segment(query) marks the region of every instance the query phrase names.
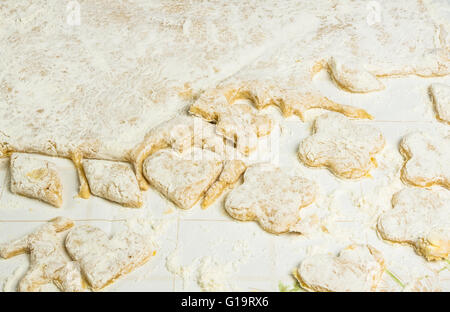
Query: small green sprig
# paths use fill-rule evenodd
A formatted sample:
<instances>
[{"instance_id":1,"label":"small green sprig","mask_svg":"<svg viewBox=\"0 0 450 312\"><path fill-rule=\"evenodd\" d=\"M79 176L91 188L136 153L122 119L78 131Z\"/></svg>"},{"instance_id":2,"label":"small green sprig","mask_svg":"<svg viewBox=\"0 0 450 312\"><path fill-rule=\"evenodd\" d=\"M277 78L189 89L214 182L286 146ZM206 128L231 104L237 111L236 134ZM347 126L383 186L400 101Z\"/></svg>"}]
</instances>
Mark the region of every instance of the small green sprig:
<instances>
[{"instance_id":1,"label":"small green sprig","mask_svg":"<svg viewBox=\"0 0 450 312\"><path fill-rule=\"evenodd\" d=\"M295 283L291 286L287 285L284 284L280 281L278 285L279 291L282 292L302 292L304 291L300 286L298 283L299 282L293 282Z\"/></svg>"},{"instance_id":2,"label":"small green sprig","mask_svg":"<svg viewBox=\"0 0 450 312\"><path fill-rule=\"evenodd\" d=\"M406 286L406 285L401 282L401 280L390 271L386 268L385 271L403 290Z\"/></svg>"}]
</instances>

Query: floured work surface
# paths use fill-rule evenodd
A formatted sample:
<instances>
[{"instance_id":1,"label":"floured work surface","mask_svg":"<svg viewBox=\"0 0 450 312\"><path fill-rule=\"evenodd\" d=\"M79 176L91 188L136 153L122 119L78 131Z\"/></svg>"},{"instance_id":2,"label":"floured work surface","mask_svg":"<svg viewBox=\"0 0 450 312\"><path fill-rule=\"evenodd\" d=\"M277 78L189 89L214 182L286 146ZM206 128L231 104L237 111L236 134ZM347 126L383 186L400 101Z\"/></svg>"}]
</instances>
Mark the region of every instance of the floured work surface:
<instances>
[{"instance_id":1,"label":"floured work surface","mask_svg":"<svg viewBox=\"0 0 450 312\"><path fill-rule=\"evenodd\" d=\"M277 120L282 131L279 140L279 153L262 148L263 153L279 155L279 165L288 170L298 169L320 186L321 196L313 206L305 208L298 229L302 234L277 235L266 234L253 222L235 222L223 211L223 197L203 212L197 205L189 211L178 210L152 188L143 194L145 205L136 212L97 198L83 200L76 197L77 183L73 166L66 160L54 159L62 176L64 204L59 210L42 203L11 194L9 188L8 157L2 160L0 199L0 232L3 242L31 232L35 225L59 215L67 216L78 222L93 223L112 233L117 225L134 216L172 220L155 258L135 273L111 286L110 290L172 290L197 289L276 290L279 282L290 285L294 282L290 273L308 255L337 252L351 243L369 243L382 252L388 269L398 277L402 286L384 274L378 290L397 290L431 286L445 289L448 276L445 261L427 263L408 246L391 245L378 239L374 228L377 214L390 209L390 196L403 187L398 176L390 178L385 171L395 170L389 151L401 160L397 147L398 140L414 129L448 131L445 124L437 122L427 92L430 84L436 82L449 84L448 77L436 78L449 72L449 27L442 1L380 3L379 8L368 7L366 3L319 1L310 4L294 1L256 6L244 1L222 3L134 2L79 1L80 23L70 19L65 3L40 1L26 2L7 1L0 6L0 152L6 157L12 152L29 152L69 158L80 157L134 162L132 151L142 143L151 129L173 116L186 114L188 107L204 97L231 102L237 99L249 99L257 109L273 104L279 107L284 116L297 115L307 122L294 118L285 119L274 109L264 111ZM337 111L380 129L386 137L386 146L370 178L354 181L342 181L330 175L327 170L304 167L295 154L300 141L310 135L309 128L313 119L306 111L315 107ZM27 258L18 257L9 261L0 260L0 277L6 290L13 289ZM380 81L386 88L379 92L357 95L343 92L347 81L369 76ZM339 63L367 74L333 75L333 83L324 70L331 57ZM178 250L179 270L165 269L174 250ZM400 76L410 74L435 78L382 79L386 76ZM240 251L248 249L248 260L240 256ZM229 263L237 266L237 270L226 270Z\"/></svg>"},{"instance_id":2,"label":"floured work surface","mask_svg":"<svg viewBox=\"0 0 450 312\"><path fill-rule=\"evenodd\" d=\"M378 76L413 74L424 76L444 75L449 72L449 32L443 18L436 15L439 8L419 2L403 1L384 3L380 10L382 21L373 25L365 2L358 3L350 2L316 1L310 4L293 1L281 4L271 3L256 7L251 1L219 2L166 2L141 1L114 3L103 1L79 1L80 23L60 1L29 1L25 2L7 1L1 6L1 38L0 123L2 151L30 151L68 157L76 150L80 150L85 158L127 160L128 153L142 140L149 129L178 110L182 110L188 99L202 91L219 87L240 89L258 97L258 105L276 104L285 108L285 114L302 114L310 107L324 106L352 115L364 117L363 113L340 107L326 100L311 84L312 75L324 66L331 56L342 59L350 64L361 62L366 70Z\"/></svg>"}]
</instances>

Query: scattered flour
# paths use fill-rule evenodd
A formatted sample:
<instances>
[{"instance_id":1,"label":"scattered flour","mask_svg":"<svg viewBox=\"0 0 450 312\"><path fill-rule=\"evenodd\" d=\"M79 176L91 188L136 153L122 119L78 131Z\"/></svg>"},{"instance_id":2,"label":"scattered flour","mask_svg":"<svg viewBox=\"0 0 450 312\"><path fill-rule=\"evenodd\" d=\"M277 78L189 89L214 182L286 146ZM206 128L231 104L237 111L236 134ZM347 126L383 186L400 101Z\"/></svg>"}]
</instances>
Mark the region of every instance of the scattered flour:
<instances>
[{"instance_id":1,"label":"scattered flour","mask_svg":"<svg viewBox=\"0 0 450 312\"><path fill-rule=\"evenodd\" d=\"M13 274L6 279L3 284L3 291L6 292L15 292L15 286L18 282L21 276L27 271L28 267L27 265L21 265L14 270Z\"/></svg>"}]
</instances>

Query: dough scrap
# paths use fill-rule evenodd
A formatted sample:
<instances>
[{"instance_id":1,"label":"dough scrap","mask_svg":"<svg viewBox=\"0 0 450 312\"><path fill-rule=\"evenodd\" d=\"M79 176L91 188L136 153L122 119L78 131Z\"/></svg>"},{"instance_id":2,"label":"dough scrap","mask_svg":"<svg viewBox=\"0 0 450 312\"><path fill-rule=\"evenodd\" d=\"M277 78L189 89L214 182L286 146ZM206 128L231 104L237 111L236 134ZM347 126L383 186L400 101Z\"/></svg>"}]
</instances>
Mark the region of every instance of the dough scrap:
<instances>
[{"instance_id":1,"label":"dough scrap","mask_svg":"<svg viewBox=\"0 0 450 312\"><path fill-rule=\"evenodd\" d=\"M76 169L79 182L79 190L78 195L80 198L87 199L90 197L91 193L89 188L89 184L86 177L82 163L83 157L81 152L77 151L76 151L71 154L71 159L74 164L75 168Z\"/></svg>"},{"instance_id":2,"label":"dough scrap","mask_svg":"<svg viewBox=\"0 0 450 312\"><path fill-rule=\"evenodd\" d=\"M446 134L430 134L423 132L417 132L406 135L400 142L400 151L406 160L401 172L401 178L406 183L422 187L428 187L434 185L440 185L450 190L450 163L449 159L450 151L450 133Z\"/></svg>"},{"instance_id":3,"label":"dough scrap","mask_svg":"<svg viewBox=\"0 0 450 312\"><path fill-rule=\"evenodd\" d=\"M358 93L364 93L383 90L384 86L375 75L374 75L360 66L353 64L348 64L332 56L328 62L328 66L331 76L336 83L343 89L351 92Z\"/></svg>"},{"instance_id":4,"label":"dough scrap","mask_svg":"<svg viewBox=\"0 0 450 312\"><path fill-rule=\"evenodd\" d=\"M303 288L311 291L326 292L364 292L375 291L384 271L384 261L381 253L370 245L351 245L341 251L338 256L327 254L319 254L305 258L301 263L294 274L297 279Z\"/></svg>"},{"instance_id":5,"label":"dough scrap","mask_svg":"<svg viewBox=\"0 0 450 312\"><path fill-rule=\"evenodd\" d=\"M450 125L450 86L440 83L435 83L430 86L429 90L434 106L436 113L436 118L441 121L445 122Z\"/></svg>"},{"instance_id":6,"label":"dough scrap","mask_svg":"<svg viewBox=\"0 0 450 312\"><path fill-rule=\"evenodd\" d=\"M61 242L58 238L57 233L65 231L73 226L73 222L65 218L59 217L44 225L34 232L18 240L5 244L0 245L0 256L3 258L10 258L23 253L30 253L30 266L27 272L19 283L18 290L22 292L40 291L40 286L52 282L62 291L84 291L84 283L78 265L74 262L69 261L65 255Z\"/></svg>"},{"instance_id":7,"label":"dough scrap","mask_svg":"<svg viewBox=\"0 0 450 312\"><path fill-rule=\"evenodd\" d=\"M231 191L228 195L225 202L225 209L233 218L244 221L258 221L261 227L268 232L275 234L289 232L291 227L298 222L300 209L310 204L315 200L317 189L316 184L312 181L299 176L291 176L283 170L270 164L258 164L248 167L244 174L244 183Z\"/></svg>"},{"instance_id":8,"label":"dough scrap","mask_svg":"<svg viewBox=\"0 0 450 312\"><path fill-rule=\"evenodd\" d=\"M223 169L219 177L211 186L207 191L201 205L204 210L213 203L223 192L226 189L233 186L239 179L245 171L247 167L244 161L240 160L226 160L223 165Z\"/></svg>"},{"instance_id":9,"label":"dough scrap","mask_svg":"<svg viewBox=\"0 0 450 312\"><path fill-rule=\"evenodd\" d=\"M10 188L11 192L46 202L56 207L61 207L63 202L62 195L62 184L55 164L51 162L44 160L30 154L18 153L12 153L10 160L11 182Z\"/></svg>"},{"instance_id":10,"label":"dough scrap","mask_svg":"<svg viewBox=\"0 0 450 312\"><path fill-rule=\"evenodd\" d=\"M150 239L144 235L127 230L118 233L109 238L107 234L99 228L88 225L84 225L76 227L69 232L65 241L66 250L72 259L79 263L83 275L93 290L99 290L114 282L117 278L128 273L147 262L155 252Z\"/></svg>"},{"instance_id":11,"label":"dough scrap","mask_svg":"<svg viewBox=\"0 0 450 312\"><path fill-rule=\"evenodd\" d=\"M389 241L409 244L413 246L418 254L423 255L428 261L445 259L449 256L450 250L450 192L444 189L433 189L407 188L395 194L392 200L393 209L386 212L381 215L378 222L378 231L383 238Z\"/></svg>"},{"instance_id":12,"label":"dough scrap","mask_svg":"<svg viewBox=\"0 0 450 312\"><path fill-rule=\"evenodd\" d=\"M381 132L372 126L364 125L360 125L353 121L341 115L333 113L327 113L319 116L314 122L313 134L303 140L300 144L298 151L298 155L301 161L307 165L313 167L326 167L337 176L342 178L353 179L364 177L369 175L369 171L376 166L375 154L381 151L385 144L385 140Z\"/></svg>"},{"instance_id":13,"label":"dough scrap","mask_svg":"<svg viewBox=\"0 0 450 312\"><path fill-rule=\"evenodd\" d=\"M118 162L99 160L92 160L84 159L82 163L92 194L118 203L128 207L133 207L138 208L142 206L143 202L142 194L141 192L135 175L129 164Z\"/></svg>"},{"instance_id":14,"label":"dough scrap","mask_svg":"<svg viewBox=\"0 0 450 312\"><path fill-rule=\"evenodd\" d=\"M270 134L273 128L274 121L268 116L256 112L254 107L245 101L234 101L234 99L229 99L223 94L218 93L215 89L213 94L202 94L198 100L190 106L189 112L197 116L201 117L210 122L216 122L216 131L231 141L235 142L236 148L243 154L247 156L252 152L256 150L257 144L257 138L263 136Z\"/></svg>"},{"instance_id":15,"label":"dough scrap","mask_svg":"<svg viewBox=\"0 0 450 312\"><path fill-rule=\"evenodd\" d=\"M143 165L145 177L156 189L172 201L179 207L183 209L189 209L200 200L208 189L221 174L223 167L220 156L208 150L203 150L194 148L181 154L175 151L166 149L157 152L147 158Z\"/></svg>"},{"instance_id":16,"label":"dough scrap","mask_svg":"<svg viewBox=\"0 0 450 312\"><path fill-rule=\"evenodd\" d=\"M217 88L209 90L199 96L201 97L191 106L191 112L196 114L203 106L203 114L204 118L213 120L217 117L214 112L220 109L216 107L230 106L233 107L233 103L242 100L250 101L257 109L261 110L272 105L277 106L281 111L284 117L295 115L304 121L304 113L310 109L319 108L341 113L349 117L365 119L372 119L372 116L362 109L351 106L339 104L321 95L315 91L300 91L290 88L281 87L277 82L264 79L256 80L240 80L222 85ZM267 120L259 124L255 132L262 134L260 136L270 133L271 126ZM268 117L259 117L263 120ZM204 109L205 105L208 109Z\"/></svg>"}]
</instances>

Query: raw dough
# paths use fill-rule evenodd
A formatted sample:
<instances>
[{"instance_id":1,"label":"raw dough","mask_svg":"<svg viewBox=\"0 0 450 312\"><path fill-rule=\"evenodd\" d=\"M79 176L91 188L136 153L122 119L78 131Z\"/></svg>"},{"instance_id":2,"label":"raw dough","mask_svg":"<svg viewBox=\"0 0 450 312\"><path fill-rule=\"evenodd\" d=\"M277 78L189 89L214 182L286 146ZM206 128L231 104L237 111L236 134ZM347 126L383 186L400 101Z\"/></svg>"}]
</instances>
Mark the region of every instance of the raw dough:
<instances>
[{"instance_id":1,"label":"raw dough","mask_svg":"<svg viewBox=\"0 0 450 312\"><path fill-rule=\"evenodd\" d=\"M67 260L60 240L56 233L65 231L73 226L73 222L65 218L59 217L40 227L37 231L18 240L5 244L0 245L0 256L3 258L9 258L24 253L30 253L30 267L25 275L19 283L18 290L22 292L38 291L42 285L52 282L62 291L81 291L85 288L78 265L75 263Z\"/></svg>"},{"instance_id":2,"label":"raw dough","mask_svg":"<svg viewBox=\"0 0 450 312\"><path fill-rule=\"evenodd\" d=\"M364 292L375 291L377 285L381 278L384 271L384 261L382 255L374 248L368 245L351 245L341 251L339 255L323 254L319 254L305 258L294 274L303 288L313 291L326 292Z\"/></svg>"},{"instance_id":3,"label":"raw dough","mask_svg":"<svg viewBox=\"0 0 450 312\"><path fill-rule=\"evenodd\" d=\"M450 86L440 83L436 83L431 85L429 89L436 113L436 118L450 125Z\"/></svg>"},{"instance_id":4,"label":"raw dough","mask_svg":"<svg viewBox=\"0 0 450 312\"><path fill-rule=\"evenodd\" d=\"M247 155L256 150L258 137L269 135L273 127L273 120L268 116L255 112L255 108L245 101L236 102L231 99L227 99L225 95L218 94L213 94L209 95L203 94L190 108L189 112L203 118L208 121L212 121L216 123L217 129L216 131L228 139L235 142L236 147L242 154Z\"/></svg>"},{"instance_id":5,"label":"raw dough","mask_svg":"<svg viewBox=\"0 0 450 312\"><path fill-rule=\"evenodd\" d=\"M99 160L91 160L85 159L82 164L88 181L91 192L95 195L118 203L128 207L133 207L137 208L142 206L143 202L142 195L135 175L129 164L118 162Z\"/></svg>"},{"instance_id":6,"label":"raw dough","mask_svg":"<svg viewBox=\"0 0 450 312\"><path fill-rule=\"evenodd\" d=\"M352 117L363 118L371 117L364 110L336 103L322 95L312 83L312 76L326 66L331 55L350 64L360 63L375 76L405 75L438 76L448 74L450 61L450 30L442 14L449 5L425 1L400 0L382 3L382 22L370 22L366 2L317 0L313 2L290 0L283 3L267 2L255 6L253 1L245 0L217 3L198 1L181 2L174 0L158 2L143 0L114 2L104 1L78 1L79 11L69 11L66 2L41 0L27 1L5 0L0 13L0 40L3 44L0 54L0 155L7 155L11 152L33 152L70 158L73 153L80 153L83 158L129 161L130 153L141 143L152 128L183 110L197 99L201 90L232 89L250 97L258 108L273 104L279 106L285 115L302 115L305 110L317 107L338 111Z\"/></svg>"},{"instance_id":7,"label":"raw dough","mask_svg":"<svg viewBox=\"0 0 450 312\"><path fill-rule=\"evenodd\" d=\"M431 189L407 188L395 194L392 201L393 209L382 214L378 222L378 231L383 238L390 241L401 243L407 243L413 246L417 252L423 256L428 260L435 260L446 259L450 252L450 192L444 189Z\"/></svg>"},{"instance_id":8,"label":"raw dough","mask_svg":"<svg viewBox=\"0 0 450 312\"><path fill-rule=\"evenodd\" d=\"M335 58L336 57L331 57L328 63L329 70L332 77L337 84L342 88L351 92L358 93L365 93L374 91L378 91L384 89L384 86L375 75L372 74L360 66L353 64L348 64L342 61Z\"/></svg>"},{"instance_id":9,"label":"raw dough","mask_svg":"<svg viewBox=\"0 0 450 312\"><path fill-rule=\"evenodd\" d=\"M79 263L83 275L93 290L99 290L114 282L117 278L128 273L147 262L151 256L155 254L150 238L138 233L129 230L125 230L116 234L111 238L103 231L99 228L88 225L84 225L76 227L69 232L65 241L65 247L71 258Z\"/></svg>"},{"instance_id":10,"label":"raw dough","mask_svg":"<svg viewBox=\"0 0 450 312\"><path fill-rule=\"evenodd\" d=\"M248 167L244 176L244 183L231 191L226 198L225 207L226 211L234 218L244 221L258 221L262 228L267 231L273 233L280 233L289 232L291 227L298 222L300 209L310 204L315 200L317 189L315 183L305 178L298 176L290 176L286 171L274 166L270 164L258 164Z\"/></svg>"},{"instance_id":11,"label":"raw dough","mask_svg":"<svg viewBox=\"0 0 450 312\"><path fill-rule=\"evenodd\" d=\"M208 189L220 175L223 167L222 162L218 155L208 150L202 150L194 147L192 150L188 150L182 154L177 153L176 151L165 149L157 152L146 159L143 166L146 179L159 191L166 196L178 206L183 209L189 209L200 200Z\"/></svg>"},{"instance_id":12,"label":"raw dough","mask_svg":"<svg viewBox=\"0 0 450 312\"><path fill-rule=\"evenodd\" d=\"M239 179L245 171L247 167L243 160L226 160L223 165L223 169L218 179L211 186L206 193L201 205L203 209L207 208L209 206L222 194L225 189L233 186Z\"/></svg>"},{"instance_id":13,"label":"raw dough","mask_svg":"<svg viewBox=\"0 0 450 312\"><path fill-rule=\"evenodd\" d=\"M342 178L353 179L364 177L369 175L369 171L376 166L375 154L381 151L385 144L385 140L381 132L372 126L365 125L361 125L356 122L336 113L327 113L320 116L315 120L313 128L313 134L302 141L299 147L298 153L300 160L308 166L317 167L326 167L337 176Z\"/></svg>"},{"instance_id":14,"label":"raw dough","mask_svg":"<svg viewBox=\"0 0 450 312\"><path fill-rule=\"evenodd\" d=\"M10 187L11 192L32 198L38 199L48 203L56 207L61 207L63 202L62 195L62 184L55 164L32 155L20 153L13 153L10 159L11 181Z\"/></svg>"},{"instance_id":15,"label":"raw dough","mask_svg":"<svg viewBox=\"0 0 450 312\"><path fill-rule=\"evenodd\" d=\"M225 149L224 138L216 134L214 125L204 121L201 118L188 116L179 116L161 124L150 131L143 142L133 150L131 157L133 160L135 171L141 189L146 190L149 186L142 173L142 168L144 160L150 155L161 149L167 148L171 148L181 153L193 146L210 150L217 153L222 154Z\"/></svg>"},{"instance_id":16,"label":"raw dough","mask_svg":"<svg viewBox=\"0 0 450 312\"><path fill-rule=\"evenodd\" d=\"M450 163L449 159L450 151L450 133L444 134L437 133L432 135L424 132L415 132L405 136L400 143L400 151L405 159L405 163L402 169L401 177L404 182L414 185L424 187L435 185L440 185L450 189Z\"/></svg>"}]
</instances>

